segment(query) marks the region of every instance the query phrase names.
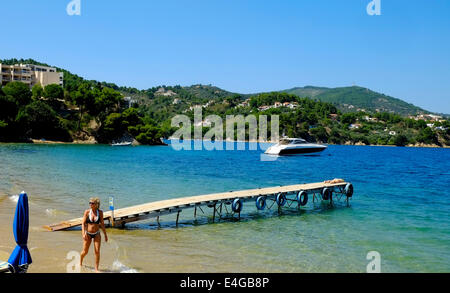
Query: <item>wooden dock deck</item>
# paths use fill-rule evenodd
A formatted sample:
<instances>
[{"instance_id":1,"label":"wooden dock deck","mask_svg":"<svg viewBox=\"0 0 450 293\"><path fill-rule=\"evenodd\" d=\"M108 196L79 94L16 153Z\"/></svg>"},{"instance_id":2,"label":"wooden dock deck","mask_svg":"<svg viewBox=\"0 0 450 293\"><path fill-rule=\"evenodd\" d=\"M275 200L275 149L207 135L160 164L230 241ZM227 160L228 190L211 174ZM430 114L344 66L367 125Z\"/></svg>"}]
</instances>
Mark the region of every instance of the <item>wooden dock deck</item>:
<instances>
[{"instance_id":1,"label":"wooden dock deck","mask_svg":"<svg viewBox=\"0 0 450 293\"><path fill-rule=\"evenodd\" d=\"M123 227L126 223L138 221L150 218L158 218L163 215L177 213L177 223L180 212L185 209L195 208L195 216L198 208L205 206L214 209L213 216L213 221L216 214L216 208L219 204L222 211L222 204L230 205L234 200L239 199L242 206L244 202L253 201L263 196L264 203L266 199L276 201L278 194L283 194L286 200L291 195L296 196L299 192L304 191L308 194L313 194L313 200L317 194L323 200L322 192L325 188L334 193L346 194L348 199L353 193L353 186L348 182L330 183L319 182L321 183L300 184L296 185L282 186L228 192L212 194L178 198L154 202L118 209L114 211L114 219L111 218L111 211L104 211L104 220L114 224L115 227L119 226ZM51 231L64 230L82 225L82 218L74 219L43 227ZM351 185L351 195L348 190ZM288 199L294 201L299 199Z\"/></svg>"}]
</instances>

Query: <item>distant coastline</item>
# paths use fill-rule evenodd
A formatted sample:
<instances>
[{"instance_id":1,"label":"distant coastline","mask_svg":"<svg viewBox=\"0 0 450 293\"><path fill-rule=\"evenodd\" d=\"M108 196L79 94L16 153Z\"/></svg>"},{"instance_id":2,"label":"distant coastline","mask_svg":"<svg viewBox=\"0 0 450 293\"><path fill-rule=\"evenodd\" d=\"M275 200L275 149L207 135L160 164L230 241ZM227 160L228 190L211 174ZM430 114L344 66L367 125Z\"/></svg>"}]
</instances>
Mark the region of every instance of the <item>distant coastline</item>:
<instances>
[{"instance_id":1,"label":"distant coastline","mask_svg":"<svg viewBox=\"0 0 450 293\"><path fill-rule=\"evenodd\" d=\"M443 146L432 144L417 143L414 145L410 144L405 146L387 145L369 145L362 143L355 143L347 142L344 144L322 143L327 145L348 146L366 146L389 147L396 147L419 148L450 148L450 146L445 145ZM95 141L89 140L78 140L71 142L54 141L48 140L31 139L30 144L36 144L63 145L61 144L68 145L109 145L107 144L102 144ZM244 141L238 140L219 140L225 142L237 142L260 143L275 143L277 142L258 140L248 140ZM0 145L5 144L9 144L24 143L22 142L0 142ZM190 141L196 139L184 139ZM207 140L203 139L202 141L210 141L212 140ZM140 145L138 142L133 145ZM166 140L171 140L174 138L170 138Z\"/></svg>"},{"instance_id":2,"label":"distant coastline","mask_svg":"<svg viewBox=\"0 0 450 293\"><path fill-rule=\"evenodd\" d=\"M279 117L279 132L291 137L302 137L308 141L325 142L336 145L357 145L423 147L445 148L450 145L450 122L446 116L434 114L391 97L356 86L340 88L297 87L290 90L243 95L227 91L211 85L175 86L160 86L142 90L119 86L110 83L87 80L68 71L29 59L0 60L6 66L22 66L46 66L63 74L63 84L56 83L44 85L36 84L31 86L20 81L10 81L0 88L0 141L45 144L59 143L90 144L111 144L115 142L133 141L134 145L161 145L159 137L170 137L176 130L171 121L176 115L194 116L201 110L202 115L200 124L194 120L193 127L201 127L202 134L210 129L213 123L207 115L216 115L226 122L229 116L238 117L247 117L264 115L271 118L266 123L272 123L271 117Z\"/></svg>"}]
</instances>

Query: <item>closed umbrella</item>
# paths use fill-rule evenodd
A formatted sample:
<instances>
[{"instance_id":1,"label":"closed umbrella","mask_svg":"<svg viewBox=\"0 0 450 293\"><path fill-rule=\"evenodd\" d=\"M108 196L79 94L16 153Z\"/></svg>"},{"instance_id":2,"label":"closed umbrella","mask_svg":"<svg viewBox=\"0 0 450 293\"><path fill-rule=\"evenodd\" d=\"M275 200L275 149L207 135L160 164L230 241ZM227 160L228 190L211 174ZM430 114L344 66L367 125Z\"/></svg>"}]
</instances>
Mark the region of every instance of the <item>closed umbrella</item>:
<instances>
[{"instance_id":1,"label":"closed umbrella","mask_svg":"<svg viewBox=\"0 0 450 293\"><path fill-rule=\"evenodd\" d=\"M29 217L28 198L26 193L22 192L19 196L19 199L17 204L13 226L14 235L17 245L9 258L8 263L12 265L16 272L26 272L28 265L32 263L32 259L29 251L27 245L29 226Z\"/></svg>"}]
</instances>

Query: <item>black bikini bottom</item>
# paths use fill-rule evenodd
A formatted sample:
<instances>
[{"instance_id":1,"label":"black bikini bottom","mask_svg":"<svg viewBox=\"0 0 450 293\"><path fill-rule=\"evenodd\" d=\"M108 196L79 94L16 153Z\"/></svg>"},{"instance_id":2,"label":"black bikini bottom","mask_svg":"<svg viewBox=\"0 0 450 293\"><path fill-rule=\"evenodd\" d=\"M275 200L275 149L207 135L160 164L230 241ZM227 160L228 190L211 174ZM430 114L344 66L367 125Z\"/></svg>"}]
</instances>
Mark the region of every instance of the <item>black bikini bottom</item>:
<instances>
[{"instance_id":1,"label":"black bikini bottom","mask_svg":"<svg viewBox=\"0 0 450 293\"><path fill-rule=\"evenodd\" d=\"M94 233L86 232L91 238L92 239L94 239L97 235L98 233L99 235L100 231L98 231Z\"/></svg>"}]
</instances>

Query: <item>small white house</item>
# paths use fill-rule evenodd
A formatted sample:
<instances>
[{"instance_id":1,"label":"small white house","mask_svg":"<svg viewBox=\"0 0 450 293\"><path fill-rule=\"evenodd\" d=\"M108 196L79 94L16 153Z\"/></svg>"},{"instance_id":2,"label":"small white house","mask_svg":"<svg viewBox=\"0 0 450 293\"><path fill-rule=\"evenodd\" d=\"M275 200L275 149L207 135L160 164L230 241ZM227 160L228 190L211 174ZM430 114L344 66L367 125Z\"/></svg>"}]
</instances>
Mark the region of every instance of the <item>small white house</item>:
<instances>
[{"instance_id":1,"label":"small white house","mask_svg":"<svg viewBox=\"0 0 450 293\"><path fill-rule=\"evenodd\" d=\"M137 103L136 100L135 100L130 97L124 97L124 100L127 104L128 108L131 108L133 104Z\"/></svg>"}]
</instances>

